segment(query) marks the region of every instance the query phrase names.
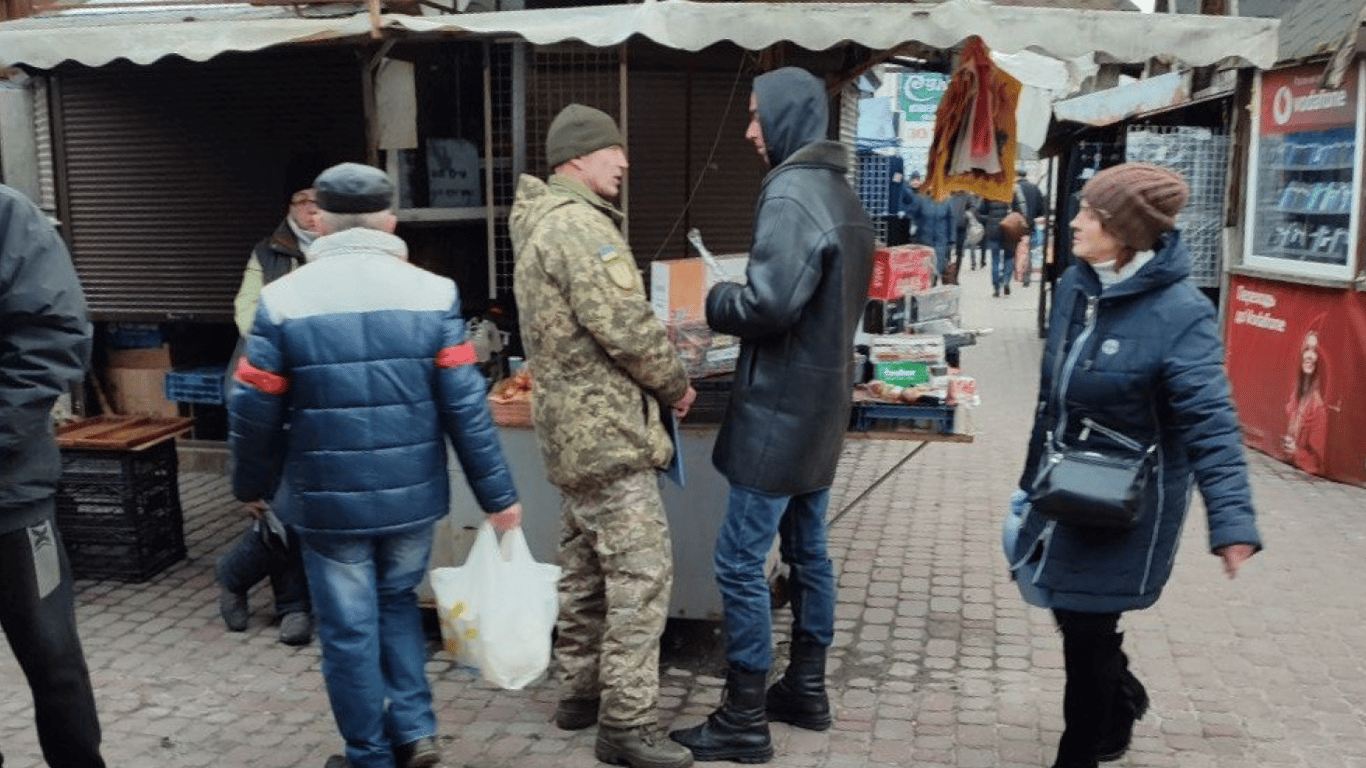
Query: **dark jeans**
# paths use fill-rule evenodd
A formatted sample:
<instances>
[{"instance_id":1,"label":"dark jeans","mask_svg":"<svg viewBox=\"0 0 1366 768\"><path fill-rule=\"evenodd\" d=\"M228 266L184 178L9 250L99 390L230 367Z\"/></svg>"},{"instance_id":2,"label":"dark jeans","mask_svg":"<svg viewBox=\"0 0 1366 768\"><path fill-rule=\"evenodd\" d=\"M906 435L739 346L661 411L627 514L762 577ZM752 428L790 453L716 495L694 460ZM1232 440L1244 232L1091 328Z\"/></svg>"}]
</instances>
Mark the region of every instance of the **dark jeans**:
<instances>
[{"instance_id":1,"label":"dark jeans","mask_svg":"<svg viewBox=\"0 0 1366 768\"><path fill-rule=\"evenodd\" d=\"M0 624L32 691L38 737L45 760L50 768L105 768L99 750L101 733L89 674L77 630L74 613L74 590L68 561L50 511L45 522L0 535ZM53 501L42 502L52 509Z\"/></svg>"},{"instance_id":2,"label":"dark jeans","mask_svg":"<svg viewBox=\"0 0 1366 768\"><path fill-rule=\"evenodd\" d=\"M232 549L217 563L219 581L227 590L243 595L264 578L269 576L277 615L310 610L309 593L297 535L290 531L288 548L279 546L277 538L267 541L264 522L257 521L239 539Z\"/></svg>"},{"instance_id":3,"label":"dark jeans","mask_svg":"<svg viewBox=\"0 0 1366 768\"><path fill-rule=\"evenodd\" d=\"M829 500L829 488L794 496L774 496L731 484L727 511L718 535L714 556L717 584L722 597L724 625L727 633L727 658L731 668L757 672L769 670L772 662L771 597L764 570L774 537L778 537L781 560L789 566L790 606L793 615L792 640L827 648L833 639L835 589L833 566L827 554L825 515Z\"/></svg>"}]
</instances>

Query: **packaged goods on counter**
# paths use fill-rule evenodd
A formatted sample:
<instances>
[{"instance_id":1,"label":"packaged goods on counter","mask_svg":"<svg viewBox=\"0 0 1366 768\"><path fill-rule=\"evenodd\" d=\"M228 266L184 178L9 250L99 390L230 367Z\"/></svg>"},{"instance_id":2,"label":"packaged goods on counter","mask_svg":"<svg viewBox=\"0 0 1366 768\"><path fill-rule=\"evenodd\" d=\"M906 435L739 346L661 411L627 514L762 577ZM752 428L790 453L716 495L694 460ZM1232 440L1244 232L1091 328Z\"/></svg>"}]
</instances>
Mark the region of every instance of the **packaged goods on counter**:
<instances>
[{"instance_id":1,"label":"packaged goods on counter","mask_svg":"<svg viewBox=\"0 0 1366 768\"><path fill-rule=\"evenodd\" d=\"M872 378L905 387L910 386L930 385L932 368L945 366L946 351L944 337L941 333L921 335L879 336L872 339L869 345L869 359L872 366Z\"/></svg>"},{"instance_id":2,"label":"packaged goods on counter","mask_svg":"<svg viewBox=\"0 0 1366 768\"><path fill-rule=\"evenodd\" d=\"M935 255L931 247L920 245L903 245L890 247L880 247L875 250L873 268L868 294L869 298L885 300L902 298L905 294L929 290Z\"/></svg>"},{"instance_id":3,"label":"packaged goods on counter","mask_svg":"<svg viewBox=\"0 0 1366 768\"><path fill-rule=\"evenodd\" d=\"M901 333L906 330L907 312L907 297L903 296L895 299L870 299L866 305L863 326L865 332L873 334L893 334Z\"/></svg>"},{"instance_id":4,"label":"packaged goods on counter","mask_svg":"<svg viewBox=\"0 0 1366 768\"><path fill-rule=\"evenodd\" d=\"M666 328L670 339L678 353L690 378L696 378L734 372L740 349L739 339L735 336L715 333L703 322L666 322Z\"/></svg>"},{"instance_id":5,"label":"packaged goods on counter","mask_svg":"<svg viewBox=\"0 0 1366 768\"><path fill-rule=\"evenodd\" d=\"M915 292L909 294L906 320L907 324L959 317L960 311L961 285L942 285L937 287Z\"/></svg>"},{"instance_id":6,"label":"packaged goods on counter","mask_svg":"<svg viewBox=\"0 0 1366 768\"><path fill-rule=\"evenodd\" d=\"M975 432L973 415L976 408L980 403L974 378L958 374L948 376L947 398L946 402L954 408L953 431L957 434L971 435Z\"/></svg>"}]
</instances>

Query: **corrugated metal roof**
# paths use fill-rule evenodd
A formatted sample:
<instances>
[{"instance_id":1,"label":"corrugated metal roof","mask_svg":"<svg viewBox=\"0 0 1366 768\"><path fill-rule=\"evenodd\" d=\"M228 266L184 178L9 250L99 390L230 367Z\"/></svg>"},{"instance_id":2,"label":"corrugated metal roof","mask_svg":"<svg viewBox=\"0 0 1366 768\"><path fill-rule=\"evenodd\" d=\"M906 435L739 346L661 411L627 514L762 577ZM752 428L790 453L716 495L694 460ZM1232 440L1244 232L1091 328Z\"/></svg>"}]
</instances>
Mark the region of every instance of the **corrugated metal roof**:
<instances>
[{"instance_id":1,"label":"corrugated metal roof","mask_svg":"<svg viewBox=\"0 0 1366 768\"><path fill-rule=\"evenodd\" d=\"M596 47L615 46L637 34L676 50L695 51L726 40L750 50L759 50L786 40L809 50L822 50L849 41L877 50L891 50L911 43L945 50L960 45L969 35L978 34L994 52L1014 53L1027 49L1066 61L1094 54L1102 61L1139 63L1160 55L1194 66L1228 62L1266 67L1273 62L1278 22L1271 20L994 5L983 0L951 0L938 4L860 3L751 3L670 1L639 4L430 16L383 15L382 28L387 37L516 36L541 46L575 39ZM267 19L255 21L185 21L183 15L175 20L127 19L32 18L0 24L0 65L21 63L45 70L69 60L97 67L121 57L142 65L172 54L200 62L226 51L252 51L278 45L361 38L372 31L364 13L343 19Z\"/></svg>"},{"instance_id":2,"label":"corrugated metal roof","mask_svg":"<svg viewBox=\"0 0 1366 768\"><path fill-rule=\"evenodd\" d=\"M1366 0L1310 0L1298 3L1283 17L1277 59L1281 62L1293 61L1332 53L1342 41L1349 30L1353 27L1366 4Z\"/></svg>"}]
</instances>

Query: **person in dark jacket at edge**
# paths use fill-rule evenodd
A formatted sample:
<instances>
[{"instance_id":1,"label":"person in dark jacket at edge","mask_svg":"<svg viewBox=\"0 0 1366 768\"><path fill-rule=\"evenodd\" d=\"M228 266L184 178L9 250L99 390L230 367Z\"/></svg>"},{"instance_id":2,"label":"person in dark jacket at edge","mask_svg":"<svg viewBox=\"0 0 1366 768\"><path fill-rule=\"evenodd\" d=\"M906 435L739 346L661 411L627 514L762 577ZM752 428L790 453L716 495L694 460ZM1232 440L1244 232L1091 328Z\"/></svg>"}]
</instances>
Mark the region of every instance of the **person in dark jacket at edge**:
<instances>
[{"instance_id":1,"label":"person in dark jacket at edge","mask_svg":"<svg viewBox=\"0 0 1366 768\"><path fill-rule=\"evenodd\" d=\"M757 205L745 285L724 282L711 288L705 305L710 328L741 338L741 349L725 416L714 447L713 464L730 482L728 507L715 546L714 565L723 607L728 670L724 703L699 726L670 733L701 761L767 762L773 755L768 720L824 731L832 722L825 686L826 653L833 636L835 584L826 544L825 513L851 407L853 336L866 300L875 240L874 227L847 180L849 148L826 138L829 123L827 91L819 78L791 66L761 75L754 80L747 136L771 170L764 180ZM782 678L764 691L773 656L770 597L763 566L775 536L780 536L780 555L790 570L792 624L790 661Z\"/></svg>"},{"instance_id":2,"label":"person in dark jacket at edge","mask_svg":"<svg viewBox=\"0 0 1366 768\"><path fill-rule=\"evenodd\" d=\"M425 677L426 639L415 590L427 571L435 522L448 513L449 499L448 444L452 449L478 502L497 532L520 526L521 508L492 420L454 282L408 263L406 243L394 235L393 188L382 170L355 163L342 163L324 171L315 181L319 236L307 250L308 264L264 287L244 357L238 362L229 410L233 492L247 504L270 497L280 519L298 532L322 651L322 674L337 726L346 743L346 755L329 757L325 768L428 768L440 762L430 684Z\"/></svg>"},{"instance_id":3,"label":"person in dark jacket at edge","mask_svg":"<svg viewBox=\"0 0 1366 768\"><path fill-rule=\"evenodd\" d=\"M100 750L101 733L90 677L76 626L73 576L56 524L56 492L62 466L51 414L57 398L82 380L91 355L92 335L86 301L65 243L40 209L17 190L0 184L0 624L32 692L38 742L50 768L104 768Z\"/></svg>"},{"instance_id":4,"label":"person in dark jacket at edge","mask_svg":"<svg viewBox=\"0 0 1366 768\"><path fill-rule=\"evenodd\" d=\"M1135 721L1145 713L1149 700L1143 685L1129 669L1117 626L1122 612L1153 606L1170 575L1194 484L1199 486L1207 512L1209 550L1220 558L1228 578L1260 548L1239 425L1225 372L1215 308L1187 279L1192 264L1174 221L1190 192L1184 180L1168 168L1128 162L1097 172L1081 191L1081 209L1072 222L1072 251L1079 259L1059 280L1043 357L1036 418L1023 471L1004 528L1004 549L1014 579L1027 603L1051 610L1061 631L1065 672L1064 727L1053 768L1096 768L1098 762L1117 760L1128 749ZM1052 443L1109 452L1157 446L1158 472L1143 490L1141 515L1134 529L1114 533L1045 519L1026 500Z\"/></svg>"}]
</instances>

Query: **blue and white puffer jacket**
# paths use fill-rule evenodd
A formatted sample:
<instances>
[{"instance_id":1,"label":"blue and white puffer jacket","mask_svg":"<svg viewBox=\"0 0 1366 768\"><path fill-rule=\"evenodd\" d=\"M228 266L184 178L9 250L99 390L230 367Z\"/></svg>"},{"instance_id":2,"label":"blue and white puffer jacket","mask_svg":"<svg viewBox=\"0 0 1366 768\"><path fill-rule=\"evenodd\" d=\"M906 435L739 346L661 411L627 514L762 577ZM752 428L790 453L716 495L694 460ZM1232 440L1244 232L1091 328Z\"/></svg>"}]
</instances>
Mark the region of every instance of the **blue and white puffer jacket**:
<instances>
[{"instance_id":1,"label":"blue and white puffer jacket","mask_svg":"<svg viewBox=\"0 0 1366 768\"><path fill-rule=\"evenodd\" d=\"M1164 235L1153 258L1127 278L1104 288L1092 267L1080 262L1067 270L1059 281L1044 353L1036 417L1020 488L1027 491L1032 485L1050 433L1060 436L1066 445L1105 447L1157 445L1160 460L1157 481L1148 487L1138 527L1123 533L1100 532L1052 522L1025 507L1018 537L1007 555L1016 578L1028 578L1051 598L1049 607L1088 612L1117 612L1148 607L1156 601L1170 576L1194 482L1199 485L1208 513L1210 551L1238 542L1260 547L1239 427L1223 365L1224 356L1212 303L1187 280L1191 263L1177 231Z\"/></svg>"},{"instance_id":2,"label":"blue and white puffer jacket","mask_svg":"<svg viewBox=\"0 0 1366 768\"><path fill-rule=\"evenodd\" d=\"M317 239L308 251L309 263L265 287L243 358L237 369L229 408L234 494L243 502L272 497L280 518L304 531L369 534L394 533L431 523L448 513L447 436L481 507L491 514L518 500L487 406L485 382L473 366L475 355L467 340L455 283L407 263L406 245L396 236L375 230L350 229Z\"/></svg>"}]
</instances>

